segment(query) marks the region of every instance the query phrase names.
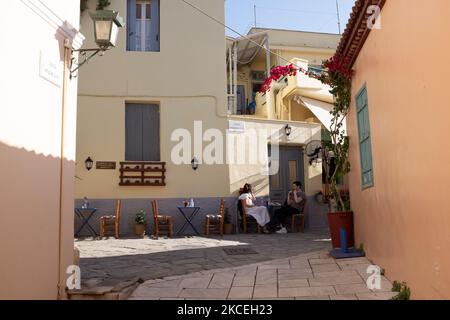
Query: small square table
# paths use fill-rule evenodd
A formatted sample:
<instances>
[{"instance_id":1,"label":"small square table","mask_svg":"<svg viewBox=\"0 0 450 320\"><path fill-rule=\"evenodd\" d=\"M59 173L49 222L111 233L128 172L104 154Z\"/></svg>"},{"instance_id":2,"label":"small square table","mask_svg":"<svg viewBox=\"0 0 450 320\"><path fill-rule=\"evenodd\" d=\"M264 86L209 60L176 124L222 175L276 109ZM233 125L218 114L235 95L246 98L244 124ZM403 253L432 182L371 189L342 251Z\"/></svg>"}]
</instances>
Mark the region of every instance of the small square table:
<instances>
[{"instance_id":1,"label":"small square table","mask_svg":"<svg viewBox=\"0 0 450 320\"><path fill-rule=\"evenodd\" d=\"M200 234L197 229L196 229L192 223L194 219L199 212L201 208L199 207L189 207L179 206L178 209L186 221L176 234L178 236L180 236L186 229L189 225L193 229L195 233L199 236ZM189 212L190 210L190 214L189 216Z\"/></svg>"},{"instance_id":2,"label":"small square table","mask_svg":"<svg viewBox=\"0 0 450 320\"><path fill-rule=\"evenodd\" d=\"M83 228L86 227L94 237L98 236L97 232L95 231L89 223L90 220L93 216L97 210L96 208L75 208L74 210L76 215L80 220L82 223L81 225L75 233L75 237L79 237L79 235Z\"/></svg>"}]
</instances>

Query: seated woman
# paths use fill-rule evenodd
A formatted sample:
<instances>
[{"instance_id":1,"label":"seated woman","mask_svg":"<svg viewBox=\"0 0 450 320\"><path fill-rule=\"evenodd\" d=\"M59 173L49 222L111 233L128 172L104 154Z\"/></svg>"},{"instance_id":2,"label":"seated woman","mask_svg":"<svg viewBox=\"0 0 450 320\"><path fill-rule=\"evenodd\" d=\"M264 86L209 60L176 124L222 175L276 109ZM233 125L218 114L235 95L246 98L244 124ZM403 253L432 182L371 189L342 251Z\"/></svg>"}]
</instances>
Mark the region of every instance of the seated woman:
<instances>
[{"instance_id":1,"label":"seated woman","mask_svg":"<svg viewBox=\"0 0 450 320\"><path fill-rule=\"evenodd\" d=\"M246 184L243 189L243 191L238 200L245 200L245 208L243 208L243 213L252 216L263 229L263 233L270 233L266 226L270 221L270 216L267 208L263 206L256 206L253 202L257 200L252 191L252 188L250 184Z\"/></svg>"}]
</instances>

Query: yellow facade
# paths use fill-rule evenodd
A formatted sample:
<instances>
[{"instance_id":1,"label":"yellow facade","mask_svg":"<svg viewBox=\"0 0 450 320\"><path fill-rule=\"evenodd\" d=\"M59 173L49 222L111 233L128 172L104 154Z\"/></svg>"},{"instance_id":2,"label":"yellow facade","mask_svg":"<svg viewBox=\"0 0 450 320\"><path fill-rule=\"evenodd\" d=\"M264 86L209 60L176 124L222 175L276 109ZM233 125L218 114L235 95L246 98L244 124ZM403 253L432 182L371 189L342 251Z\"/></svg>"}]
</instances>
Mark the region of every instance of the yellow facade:
<instances>
[{"instance_id":1,"label":"yellow facade","mask_svg":"<svg viewBox=\"0 0 450 320\"><path fill-rule=\"evenodd\" d=\"M230 75L227 71L227 61L228 43L233 39L225 37L225 28L181 1L160 0L160 52L138 52L126 51L127 35L125 30L121 30L117 47L85 66L80 72L78 119L76 198L78 202L85 197L94 200L99 207L106 204L107 210L112 210L113 199L120 198L130 200L124 210L126 215L138 209L149 210L149 199L162 199L170 212L183 199L191 197L214 201L221 196L234 201L239 190L246 181L254 184L258 196L267 196L270 192L270 178L267 174L268 162L268 147L274 132L278 132L280 145L296 147L300 151L310 140L320 140L322 124L306 109L291 107L291 115L261 117L257 114L249 116L230 113L227 88ZM145 103L158 105L160 124L160 161L166 163L166 186L120 186L119 163L125 161L126 141L126 103ZM201 121L203 133L208 129L217 129L225 138L233 122L243 123L244 134L260 129L269 130L262 143L264 162L239 164L226 162L215 164L200 163L199 169L194 171L189 162L181 165L173 163L172 152L178 141L173 141L172 136L176 130L187 129L192 136L192 146L199 137L193 123ZM273 49L290 60L294 57L312 59L313 63L321 64L322 60L331 56L335 49L339 36L335 35L280 31L273 31ZM251 65L240 68L237 77L239 83L251 91L250 70L267 70L265 55L262 50ZM305 159L298 159L304 163L304 173L306 192L313 194L322 189L320 168L312 168ZM224 21L224 2L220 0L196 0L191 3L219 20ZM84 161L89 157L96 161L111 161L117 164L116 170L86 170ZM126 1L113 0L107 9L119 11L122 16L127 16ZM82 15L82 29L90 29L93 25L86 13ZM248 154L255 154L262 149L250 143L244 151ZM288 122L292 126L294 134L287 140L283 130ZM286 100L284 95L280 101L284 106L292 103L293 96ZM211 143L205 136L200 153ZM94 46L93 39L88 37L85 47ZM223 150L227 159L227 141L223 140ZM290 44L283 49L280 44L290 38ZM193 151L187 159L198 158L199 154ZM271 55L271 63L276 66L278 57ZM232 139L243 134L236 133L227 136ZM229 201L228 206L234 210L234 204ZM239 153L239 149L232 147L232 152ZM299 78L290 80L294 85Z\"/></svg>"}]
</instances>

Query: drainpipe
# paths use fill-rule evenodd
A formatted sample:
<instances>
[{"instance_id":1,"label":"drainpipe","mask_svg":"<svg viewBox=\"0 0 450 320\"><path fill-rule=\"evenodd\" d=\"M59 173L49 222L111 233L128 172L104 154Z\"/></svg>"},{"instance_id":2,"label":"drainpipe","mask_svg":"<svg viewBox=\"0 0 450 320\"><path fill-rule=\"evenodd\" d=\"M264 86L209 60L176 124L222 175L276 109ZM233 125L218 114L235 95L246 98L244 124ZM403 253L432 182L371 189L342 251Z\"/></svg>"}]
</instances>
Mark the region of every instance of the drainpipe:
<instances>
[{"instance_id":1,"label":"drainpipe","mask_svg":"<svg viewBox=\"0 0 450 320\"><path fill-rule=\"evenodd\" d=\"M62 229L63 211L63 189L64 145L64 123L67 94L67 88L69 79L70 71L69 72L72 51L71 46L72 45L68 46L69 40L66 40L64 46L64 56L63 79L62 104L61 117L61 134L60 157L60 170L59 203L59 220L58 257L58 282L57 286L58 294L57 299L61 300L64 296L65 283L62 283L62 251L63 233Z\"/></svg>"}]
</instances>

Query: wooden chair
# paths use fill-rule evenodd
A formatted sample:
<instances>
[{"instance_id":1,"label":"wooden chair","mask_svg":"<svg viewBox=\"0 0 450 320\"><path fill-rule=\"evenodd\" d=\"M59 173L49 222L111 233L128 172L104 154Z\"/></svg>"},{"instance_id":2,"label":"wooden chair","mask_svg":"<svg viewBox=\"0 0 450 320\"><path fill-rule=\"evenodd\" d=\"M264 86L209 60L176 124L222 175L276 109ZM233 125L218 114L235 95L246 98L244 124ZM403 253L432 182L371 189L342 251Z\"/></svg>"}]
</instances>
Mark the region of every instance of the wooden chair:
<instances>
[{"instance_id":1,"label":"wooden chair","mask_svg":"<svg viewBox=\"0 0 450 320\"><path fill-rule=\"evenodd\" d=\"M205 236L209 236L210 233L217 233L221 235L222 236L224 232L225 207L225 203L224 199L221 199L219 209L219 211L217 215L206 215L205 220L205 228L204 232Z\"/></svg>"},{"instance_id":2,"label":"wooden chair","mask_svg":"<svg viewBox=\"0 0 450 320\"><path fill-rule=\"evenodd\" d=\"M241 216L242 214L242 218L243 230L244 234L247 234L249 225L256 225L257 232L260 233L261 233L261 226L257 223L256 219L251 216L247 214L247 205L245 200L240 200L242 209Z\"/></svg>"},{"instance_id":3,"label":"wooden chair","mask_svg":"<svg viewBox=\"0 0 450 320\"><path fill-rule=\"evenodd\" d=\"M116 239L119 239L120 235L120 229L121 207L121 200L117 200L116 203L115 211L115 215L113 216L104 216L100 217L100 237L102 240L105 236L105 231L111 231L106 229L109 229L107 228L113 229L114 233Z\"/></svg>"},{"instance_id":4,"label":"wooden chair","mask_svg":"<svg viewBox=\"0 0 450 320\"><path fill-rule=\"evenodd\" d=\"M305 217L305 212L306 200L303 200L301 204L301 207L300 212L301 213L292 215L291 220L291 232L299 232L304 233Z\"/></svg>"},{"instance_id":5,"label":"wooden chair","mask_svg":"<svg viewBox=\"0 0 450 320\"><path fill-rule=\"evenodd\" d=\"M169 237L173 237L173 220L171 216L164 215L160 215L159 211L158 206L157 200L153 200L152 203L153 214L154 224L154 235L155 237L159 237L160 231L165 232L167 233Z\"/></svg>"}]
</instances>

